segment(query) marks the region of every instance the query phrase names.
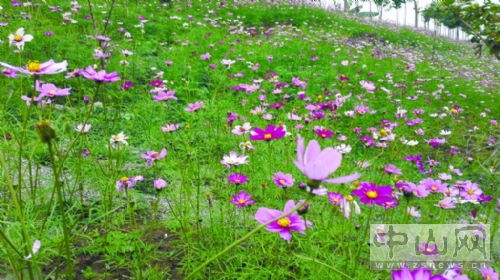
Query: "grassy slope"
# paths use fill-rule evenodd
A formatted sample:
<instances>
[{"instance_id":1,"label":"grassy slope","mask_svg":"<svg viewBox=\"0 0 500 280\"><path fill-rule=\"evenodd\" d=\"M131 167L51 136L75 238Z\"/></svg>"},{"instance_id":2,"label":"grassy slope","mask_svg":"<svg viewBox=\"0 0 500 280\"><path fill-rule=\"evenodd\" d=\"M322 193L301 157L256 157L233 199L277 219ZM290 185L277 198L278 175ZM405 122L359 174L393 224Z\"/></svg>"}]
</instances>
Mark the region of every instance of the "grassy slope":
<instances>
[{"instance_id":1,"label":"grassy slope","mask_svg":"<svg viewBox=\"0 0 500 280\"><path fill-rule=\"evenodd\" d=\"M218 162L224 154L237 149L243 138L232 135L226 124L226 112L230 110L247 119L255 127L264 127L269 123L284 122L295 139L294 123L287 120L285 113L297 109L300 114L305 114L304 103L296 97L299 89L291 86L283 91L291 96L284 111L269 110L276 119L270 122L249 114L249 110L260 104L257 93L234 92L230 87L266 77L266 70L277 73L279 80L290 84L293 76L307 82L307 95L314 100L325 99L324 88L353 96L338 112L340 117L333 122L326 119L309 124L300 133L308 139L317 138L310 130L316 125L322 125L347 137L354 151L344 156L344 165L334 174L348 174L357 169L355 160L370 160L374 166L362 171L363 180L391 184L389 176L381 177L381 168L388 163L395 163L409 181L418 182L422 177L413 165L402 160L404 156L419 153L443 161L438 172L448 172L447 164L459 166L468 180L481 181L484 193L493 194L491 185L499 182L484 169L497 164L496 160L481 164L491 156L484 143L499 133L487 123L489 119L499 119L499 112L492 104L498 104L498 84L491 83L490 87L480 86L480 81L497 81L498 63L474 58L470 47L423 35L404 28L389 26L312 8L273 4L224 5L196 1L192 7L175 2L171 8L118 0L119 5L113 12L112 23L106 35L112 38L112 59L107 71L118 70L122 79L134 82L134 86L126 91L118 91L119 84L106 85L107 105L110 122L105 122L102 108L96 108L90 122L93 128L85 147L91 150L93 160L106 158L108 154L106 144L111 135L123 131L129 136L130 148L125 149L123 157L127 172L120 167L104 173L91 161L82 164L86 188L102 191L103 186L113 186L117 178L139 174L146 175L146 182L137 186L138 191L150 188L154 172L144 167L139 155L150 149L158 151L166 145L169 159L156 172L172 184L171 196L179 202L173 211L184 212L183 219L168 221L167 228L177 231L183 225L196 224L196 197L203 201L202 210L210 212L210 218L204 216L201 230L191 229L182 233L175 249L182 253L183 272L189 271L254 226L253 214L258 207L281 209L287 199L300 199L304 194L296 188L285 193L274 187L270 177L273 172L292 173L297 180L306 180L293 165L295 143L287 139L268 147L263 143L254 143L257 151L250 155L250 165L241 167L236 171L250 176L250 183L243 189L254 194L257 206L237 213L226 205L230 195L240 189L226 184L228 171ZM298 259L290 253L310 255L307 240L296 233L289 245L274 234L262 232L206 269L204 278L307 279L316 273L313 264ZM68 60L71 68L82 68L97 62L90 57L97 43L86 37L94 33L91 22L82 18L89 11L82 7L76 24L59 25L62 17L43 6L32 11L33 21L21 20L13 7L3 7L13 17L3 35L22 26L37 39L27 45L22 60ZM366 262L368 246L361 259L352 259L364 235L353 227L364 222L366 215L344 220L340 213L333 212L323 196L307 216L316 223L312 235L318 260L353 275L352 264ZM398 105L410 112L417 108L425 108L424 125L426 137L417 137L413 132L417 127L400 126L394 133L421 142L417 147L402 146L397 140L379 159L380 149L364 149L352 127L378 127L380 118L393 120ZM9 121L1 128L12 133L16 140L19 136L20 113L25 107L18 97L27 89L27 81L0 79L0 86L13 94L2 98ZM162 71L179 100L165 109L163 104L151 102L150 82L157 71ZM73 137L73 126L82 121L83 111L73 109L53 112L51 118L62 140ZM96 86L88 81L65 80L60 75L43 79L73 89L71 106L84 106L80 97L91 95ZM460 146L461 156L449 157L446 150L435 151L426 145L424 140L438 135L440 129L452 129L449 146ZM387 78L387 72L392 73L392 82L407 84L406 94L388 98L382 89L367 95L359 85L360 80L372 80L376 86L400 92ZM444 211L433 209L438 197L414 204L422 206L423 218L414 222L429 223L443 222ZM458 119L431 119L427 114L458 104L465 109ZM35 133L30 131L26 147L26 158L34 151L34 158L46 163L48 154L36 143ZM361 104L368 104L377 114L346 118L343 113ZM377 273L368 270L366 264L357 268L357 279L387 279L386 272ZM17 65L18 57L7 44L2 44L2 60ZM166 123L180 123L184 130L176 134L162 134L159 127ZM207 107L197 114L183 112L183 107L196 101L203 101ZM137 262L132 265L115 260L107 261L137 274L142 268ZM123 48L134 52L127 69L119 65ZM274 86L264 82L269 104L282 101L281 95L268 94ZM386 41L385 45L359 40L365 34L373 34ZM387 221L388 213L378 208L373 215L374 221ZM100 31L107 8L95 7ZM452 213L455 220L468 213L472 206L467 205ZM337 275L321 266L322 279L340 279ZM210 191L216 207L209 208L204 199L204 191ZM136 27L138 14L149 20L142 31ZM245 58L226 69L219 60ZM68 170L75 173L80 162L75 158L68 161ZM338 145L336 137L320 141L322 147ZM133 40L127 41L118 31L119 26L131 33ZM342 86L337 78L340 73L350 77L350 83ZM409 74L404 69L408 63L416 63L417 71ZM442 83L445 89L439 100L432 95ZM485 107L493 110L486 120L478 116ZM399 207L394 220L403 221L404 207ZM330 191L349 192L348 186L333 186ZM65 10L70 9L65 2L47 1L52 5L59 5ZM39 112L31 121L48 117L47 112ZM45 241L47 248L55 247L57 238ZM259 70L251 71L246 62L261 65ZM48 28L56 34L51 38L42 35ZM380 61L372 55L374 50L380 51L383 57ZM212 57L205 61L198 57L209 51ZM347 67L340 65L345 60L358 62ZM228 78L234 73L245 73L243 78ZM110 228L120 229L121 217ZM201 196L196 196L195 187L202 185ZM475 160L469 165L464 156L473 156ZM409 95L420 96L416 101L406 100ZM468 133L473 126L478 126L480 132ZM249 36L249 30L260 31L255 37ZM45 252L46 262L54 256ZM261 189L260 183L267 183L269 188ZM217 64L216 70L209 68L210 63ZM249 100L244 106L240 105L243 99ZM396 99L401 99L401 104L392 103ZM164 61L173 61L168 68ZM417 82L417 77L429 80ZM265 37L266 27L271 36ZM432 213L440 219L429 218ZM144 270L153 274L155 270Z\"/></svg>"}]
</instances>

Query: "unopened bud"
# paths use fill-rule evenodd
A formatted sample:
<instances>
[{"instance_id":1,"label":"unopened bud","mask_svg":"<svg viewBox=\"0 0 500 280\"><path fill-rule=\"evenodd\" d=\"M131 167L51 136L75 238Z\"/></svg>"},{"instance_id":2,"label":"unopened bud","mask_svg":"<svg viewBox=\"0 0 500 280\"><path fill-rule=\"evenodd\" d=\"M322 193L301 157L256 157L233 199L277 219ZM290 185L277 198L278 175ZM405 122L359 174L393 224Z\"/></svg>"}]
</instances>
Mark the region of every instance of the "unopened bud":
<instances>
[{"instance_id":1,"label":"unopened bud","mask_svg":"<svg viewBox=\"0 0 500 280\"><path fill-rule=\"evenodd\" d=\"M52 125L49 121L44 120L35 124L35 129L40 138L41 141L45 143L49 143L51 140L56 138L56 133Z\"/></svg>"}]
</instances>

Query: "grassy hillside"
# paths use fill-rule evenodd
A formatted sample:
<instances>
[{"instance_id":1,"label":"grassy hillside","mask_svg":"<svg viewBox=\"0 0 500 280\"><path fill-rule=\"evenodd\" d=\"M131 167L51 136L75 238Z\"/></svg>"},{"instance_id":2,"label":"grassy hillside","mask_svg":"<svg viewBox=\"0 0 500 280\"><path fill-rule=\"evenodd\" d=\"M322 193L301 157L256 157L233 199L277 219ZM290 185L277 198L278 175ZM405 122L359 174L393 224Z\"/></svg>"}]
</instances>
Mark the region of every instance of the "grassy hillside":
<instances>
[{"instance_id":1,"label":"grassy hillside","mask_svg":"<svg viewBox=\"0 0 500 280\"><path fill-rule=\"evenodd\" d=\"M291 1L91 1L47 1L0 3L1 96L0 160L3 179L0 188L0 274L8 279L361 279L390 279L392 270L370 270L370 252L377 237L369 225L386 225L379 238L387 233L388 224L409 224L407 233L414 233L411 225L440 224L443 230L453 224L489 225L493 269L498 271L499 245L498 146L500 112L498 62L487 56L476 58L471 45L455 42L429 33L372 21ZM462 271L471 279L494 279L494 271L474 269ZM426 251L427 260L450 261L449 254ZM308 208L277 218L307 200ZM395 263L405 262L420 251L416 249ZM58 64L46 70L43 63L52 59ZM325 180L347 176L330 184ZM441 267L431 273L445 273Z\"/></svg>"}]
</instances>

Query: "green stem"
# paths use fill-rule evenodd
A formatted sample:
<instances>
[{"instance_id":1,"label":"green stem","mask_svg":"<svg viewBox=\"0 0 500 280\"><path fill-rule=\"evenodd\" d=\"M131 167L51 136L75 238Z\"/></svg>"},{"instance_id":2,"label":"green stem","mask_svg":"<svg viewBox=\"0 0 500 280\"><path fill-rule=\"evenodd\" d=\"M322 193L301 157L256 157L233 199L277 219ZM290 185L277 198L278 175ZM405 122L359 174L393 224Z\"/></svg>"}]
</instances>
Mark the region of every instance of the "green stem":
<instances>
[{"instance_id":1,"label":"green stem","mask_svg":"<svg viewBox=\"0 0 500 280\"><path fill-rule=\"evenodd\" d=\"M207 265L227 252L239 244L246 240L254 234L273 222L277 221L288 216L296 211L306 204L306 200L304 200L304 201L291 210L276 218L271 220L266 223L259 226L241 238L235 241L228 246L224 249L215 255L214 255L198 267L191 273L185 278L186 280L191 279L202 269L207 266Z\"/></svg>"},{"instance_id":2,"label":"green stem","mask_svg":"<svg viewBox=\"0 0 500 280\"><path fill-rule=\"evenodd\" d=\"M321 262L317 261L314 262L317 263L330 269L340 274L347 279L354 279L352 278L346 274L333 267ZM309 261L314 261L313 259L302 256L294 253L293 255L300 259L306 260Z\"/></svg>"},{"instance_id":3,"label":"green stem","mask_svg":"<svg viewBox=\"0 0 500 280\"><path fill-rule=\"evenodd\" d=\"M59 175L55 160L54 153L52 146L52 141L47 142L51 160L54 177L55 183L54 181L54 186L57 192L57 199L61 209L61 213L63 225L63 230L64 240L67 262L66 270L67 276L70 280L73 279L73 263L71 257L70 245L69 238L69 234L67 224L65 207L63 199L63 195L61 190L61 186L59 178Z\"/></svg>"}]
</instances>

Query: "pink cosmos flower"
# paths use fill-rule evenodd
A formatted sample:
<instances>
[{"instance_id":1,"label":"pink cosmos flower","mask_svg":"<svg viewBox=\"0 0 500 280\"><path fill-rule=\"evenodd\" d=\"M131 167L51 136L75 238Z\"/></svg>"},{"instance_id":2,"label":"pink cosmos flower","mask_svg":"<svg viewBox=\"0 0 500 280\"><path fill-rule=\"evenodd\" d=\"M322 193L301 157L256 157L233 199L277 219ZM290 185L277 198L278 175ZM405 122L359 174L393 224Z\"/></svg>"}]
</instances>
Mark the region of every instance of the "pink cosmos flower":
<instances>
[{"instance_id":1,"label":"pink cosmos flower","mask_svg":"<svg viewBox=\"0 0 500 280\"><path fill-rule=\"evenodd\" d=\"M317 129L315 130L316 136L317 134L320 138L327 139L328 139L332 137L332 131L331 131L327 129Z\"/></svg>"},{"instance_id":2,"label":"pink cosmos flower","mask_svg":"<svg viewBox=\"0 0 500 280\"><path fill-rule=\"evenodd\" d=\"M286 135L286 132L282 125L277 128L272 124L270 124L265 130L259 129L261 128L255 127L254 129L250 134L250 140L260 140L269 141L282 138Z\"/></svg>"},{"instance_id":3,"label":"pink cosmos flower","mask_svg":"<svg viewBox=\"0 0 500 280\"><path fill-rule=\"evenodd\" d=\"M291 231L296 231L300 233L305 235L306 226L310 228L312 227L312 222L303 220L297 213L292 213L292 214L273 222L268 225L266 229L271 232L280 232L280 237L290 243L291 237ZM277 218L286 213L292 210L296 205L293 200L290 200L285 204L284 211L277 210L265 208L259 208L255 215L255 220L262 224L265 224L270 221ZM297 203L300 204L301 200Z\"/></svg>"},{"instance_id":4,"label":"pink cosmos flower","mask_svg":"<svg viewBox=\"0 0 500 280\"><path fill-rule=\"evenodd\" d=\"M89 66L83 70L80 74L84 77L88 79L93 80L98 83L99 83L110 82L108 83L115 82L121 80L116 71L111 73L106 73L106 71L105 70L95 71L92 66Z\"/></svg>"},{"instance_id":5,"label":"pink cosmos flower","mask_svg":"<svg viewBox=\"0 0 500 280\"><path fill-rule=\"evenodd\" d=\"M377 204L382 206L388 202L390 202L394 199L391 197L392 193L392 188L389 186L379 186L377 187L376 183L365 182L361 182L360 187L356 190L354 190L350 193L359 197L361 203L367 204L371 207L373 207L373 203Z\"/></svg>"},{"instance_id":6,"label":"pink cosmos flower","mask_svg":"<svg viewBox=\"0 0 500 280\"><path fill-rule=\"evenodd\" d=\"M292 187L295 181L292 176L291 174L285 174L281 172L278 172L274 174L274 177L272 177L273 180L278 187Z\"/></svg>"},{"instance_id":7,"label":"pink cosmos flower","mask_svg":"<svg viewBox=\"0 0 500 280\"><path fill-rule=\"evenodd\" d=\"M251 194L248 194L243 191L241 191L237 194L239 195L232 194L233 200L230 201L230 203L238 206L238 208L242 208L244 207L255 203L255 200L250 200Z\"/></svg>"},{"instance_id":8,"label":"pink cosmos flower","mask_svg":"<svg viewBox=\"0 0 500 280\"><path fill-rule=\"evenodd\" d=\"M143 176L139 176L141 175L131 178L125 177L123 177L119 180L116 183L116 188L118 192L120 192L124 193L128 188L130 191L137 182L138 181L143 181Z\"/></svg>"},{"instance_id":9,"label":"pink cosmos flower","mask_svg":"<svg viewBox=\"0 0 500 280\"><path fill-rule=\"evenodd\" d=\"M402 174L401 169L399 169L395 166L393 164L389 164L385 166L384 167L384 172L388 173L389 174Z\"/></svg>"},{"instance_id":10,"label":"pink cosmos flower","mask_svg":"<svg viewBox=\"0 0 500 280\"><path fill-rule=\"evenodd\" d=\"M38 61L30 61L24 68L12 66L6 63L0 62L0 66L1 65L11 70L14 70L21 73L29 75L46 75L57 74L63 72L67 70L67 60L59 63L55 63L52 59L46 62L42 63Z\"/></svg>"},{"instance_id":11,"label":"pink cosmos flower","mask_svg":"<svg viewBox=\"0 0 500 280\"><path fill-rule=\"evenodd\" d=\"M477 200L479 197L483 192L479 189L478 184L474 183L470 181L466 181L464 186L462 186L462 189L459 194L460 194L460 196L467 200Z\"/></svg>"},{"instance_id":12,"label":"pink cosmos flower","mask_svg":"<svg viewBox=\"0 0 500 280\"><path fill-rule=\"evenodd\" d=\"M160 190L164 188L165 188L165 187L167 183L165 180L161 179L158 179L153 181L154 184L153 184L156 190Z\"/></svg>"},{"instance_id":13,"label":"pink cosmos flower","mask_svg":"<svg viewBox=\"0 0 500 280\"><path fill-rule=\"evenodd\" d=\"M250 129L253 127L251 127L249 122L245 122L243 126L237 125L236 125L232 131L233 134L240 135L247 133L250 133Z\"/></svg>"},{"instance_id":14,"label":"pink cosmos flower","mask_svg":"<svg viewBox=\"0 0 500 280\"><path fill-rule=\"evenodd\" d=\"M445 198L439 201L435 206L437 206L444 209L453 208L455 208L455 202L454 202L452 197L445 197Z\"/></svg>"},{"instance_id":15,"label":"pink cosmos flower","mask_svg":"<svg viewBox=\"0 0 500 280\"><path fill-rule=\"evenodd\" d=\"M431 178L427 178L420 181L420 185L421 185L425 186L428 191L432 193L443 193L447 191L447 188L448 184L446 183L441 183L441 181L439 180L435 180Z\"/></svg>"},{"instance_id":16,"label":"pink cosmos flower","mask_svg":"<svg viewBox=\"0 0 500 280\"><path fill-rule=\"evenodd\" d=\"M368 91L366 92L373 93L374 89L376 88L373 82L369 81L366 81L362 80L361 82L360 80L360 85Z\"/></svg>"},{"instance_id":17,"label":"pink cosmos flower","mask_svg":"<svg viewBox=\"0 0 500 280\"><path fill-rule=\"evenodd\" d=\"M359 215L361 212L361 210L359 206L356 201L355 201L351 195L348 195L344 197L344 198L341 205L341 209L344 214L344 216L347 220L350 216L351 210L351 203L355 205L354 206L355 214Z\"/></svg>"},{"instance_id":18,"label":"pink cosmos flower","mask_svg":"<svg viewBox=\"0 0 500 280\"><path fill-rule=\"evenodd\" d=\"M491 267L487 267L489 268L484 268L480 269L480 271L485 280L499 280L499 274L495 272L495 270Z\"/></svg>"},{"instance_id":19,"label":"pink cosmos flower","mask_svg":"<svg viewBox=\"0 0 500 280\"><path fill-rule=\"evenodd\" d=\"M81 124L80 124L76 126L75 130L78 132L80 132L84 134L88 132L90 130L91 126L90 124L85 124L85 126L84 126Z\"/></svg>"},{"instance_id":20,"label":"pink cosmos flower","mask_svg":"<svg viewBox=\"0 0 500 280\"><path fill-rule=\"evenodd\" d=\"M200 102L198 101L194 103L189 103L188 106L188 108L184 108L185 111L194 112L198 110L203 106L203 102Z\"/></svg>"},{"instance_id":21,"label":"pink cosmos flower","mask_svg":"<svg viewBox=\"0 0 500 280\"><path fill-rule=\"evenodd\" d=\"M161 130L164 132L172 132L178 129L179 127L179 125L177 124L166 124L166 125L161 127Z\"/></svg>"},{"instance_id":22,"label":"pink cosmos flower","mask_svg":"<svg viewBox=\"0 0 500 280\"><path fill-rule=\"evenodd\" d=\"M157 102L169 100L177 100L177 97L174 96L175 92L174 90L170 90L166 92L166 93L162 91L157 94L158 95L153 96L154 101Z\"/></svg>"},{"instance_id":23,"label":"pink cosmos flower","mask_svg":"<svg viewBox=\"0 0 500 280\"><path fill-rule=\"evenodd\" d=\"M160 153L153 151L147 151L147 153L146 154L142 154L141 157L142 158L147 160L146 162L146 166L151 166L154 162L155 161L165 157L167 154L167 150L164 148L163 148Z\"/></svg>"},{"instance_id":24,"label":"pink cosmos flower","mask_svg":"<svg viewBox=\"0 0 500 280\"><path fill-rule=\"evenodd\" d=\"M50 98L58 96L66 96L70 94L70 92L71 88L62 89L58 89L54 84L44 84L40 87L39 88L39 83L37 80L36 86L36 90L41 93L38 97L37 99L39 100L44 97L48 97Z\"/></svg>"},{"instance_id":25,"label":"pink cosmos flower","mask_svg":"<svg viewBox=\"0 0 500 280\"><path fill-rule=\"evenodd\" d=\"M297 156L297 160L294 162L298 169L311 180L320 182L322 181L328 183L334 184L347 183L356 180L360 177L360 174L356 173L349 175L332 179L328 179L328 176L337 170L340 166L342 159L342 154L332 147L325 148L322 152L317 140L311 140L308 144L307 148L304 152L304 139L298 134Z\"/></svg>"}]
</instances>

